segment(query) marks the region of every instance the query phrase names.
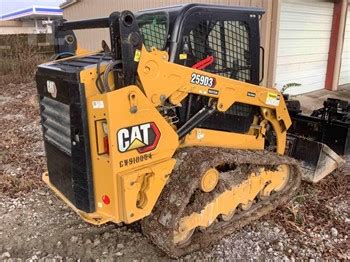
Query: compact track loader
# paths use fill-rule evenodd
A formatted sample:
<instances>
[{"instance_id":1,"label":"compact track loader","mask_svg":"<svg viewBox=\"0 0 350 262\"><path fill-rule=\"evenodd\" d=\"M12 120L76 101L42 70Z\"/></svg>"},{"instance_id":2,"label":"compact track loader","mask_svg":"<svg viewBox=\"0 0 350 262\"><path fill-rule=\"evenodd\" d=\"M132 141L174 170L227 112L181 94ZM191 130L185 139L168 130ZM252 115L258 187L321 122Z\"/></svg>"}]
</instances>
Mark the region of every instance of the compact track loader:
<instances>
[{"instance_id":1,"label":"compact track loader","mask_svg":"<svg viewBox=\"0 0 350 262\"><path fill-rule=\"evenodd\" d=\"M259 86L263 51L259 43L259 20L263 14L262 9L190 4L142 11L134 14L129 11L116 12L105 18L80 21L57 21L54 26L56 60L40 65L36 75L48 169L43 178L50 188L87 222L98 225L108 222L129 223L141 221L143 233L171 257L178 257L189 252L205 247L285 203L298 188L302 175L298 162L285 154L287 145L287 131L292 123L283 96L276 89ZM73 29L110 28L110 44L102 43L103 50L88 53L79 48Z\"/></svg>"}]
</instances>

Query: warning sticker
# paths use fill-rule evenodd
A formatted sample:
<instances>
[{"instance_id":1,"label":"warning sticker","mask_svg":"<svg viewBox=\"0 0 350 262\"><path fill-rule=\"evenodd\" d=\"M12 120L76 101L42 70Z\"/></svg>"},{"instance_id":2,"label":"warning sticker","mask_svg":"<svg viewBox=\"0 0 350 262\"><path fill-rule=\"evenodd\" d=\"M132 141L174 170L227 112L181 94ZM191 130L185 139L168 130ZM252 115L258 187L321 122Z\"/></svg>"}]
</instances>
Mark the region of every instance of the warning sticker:
<instances>
[{"instance_id":1,"label":"warning sticker","mask_svg":"<svg viewBox=\"0 0 350 262\"><path fill-rule=\"evenodd\" d=\"M279 95L274 93L268 92L266 100L266 103L267 105L278 106L280 102L280 97Z\"/></svg>"},{"instance_id":2,"label":"warning sticker","mask_svg":"<svg viewBox=\"0 0 350 262\"><path fill-rule=\"evenodd\" d=\"M104 102L102 101L92 101L93 110L94 109L100 109L104 108Z\"/></svg>"},{"instance_id":3,"label":"warning sticker","mask_svg":"<svg viewBox=\"0 0 350 262\"><path fill-rule=\"evenodd\" d=\"M185 53L181 53L183 54L179 54L179 58L180 60L184 60L187 59L187 54Z\"/></svg>"},{"instance_id":4,"label":"warning sticker","mask_svg":"<svg viewBox=\"0 0 350 262\"><path fill-rule=\"evenodd\" d=\"M141 51L137 49L135 51L134 60L135 62L139 62L140 60L141 55Z\"/></svg>"}]
</instances>

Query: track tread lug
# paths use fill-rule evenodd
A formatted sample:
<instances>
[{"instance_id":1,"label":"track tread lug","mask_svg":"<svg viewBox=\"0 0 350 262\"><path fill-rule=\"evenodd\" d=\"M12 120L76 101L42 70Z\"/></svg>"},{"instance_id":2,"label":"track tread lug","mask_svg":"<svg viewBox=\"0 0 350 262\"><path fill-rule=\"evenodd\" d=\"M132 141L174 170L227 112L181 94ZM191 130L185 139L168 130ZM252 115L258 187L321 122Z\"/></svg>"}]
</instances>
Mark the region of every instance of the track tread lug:
<instances>
[{"instance_id":1,"label":"track tread lug","mask_svg":"<svg viewBox=\"0 0 350 262\"><path fill-rule=\"evenodd\" d=\"M230 234L242 227L267 214L274 209L286 202L299 187L301 179L301 170L297 161L286 156L281 156L271 152L265 151L233 150L234 149L211 148L206 147L198 148L197 147L181 149L174 157L182 160L172 174L157 203L150 216L146 217L142 222L142 229L145 235L156 245L171 257L176 258L199 249L204 248L213 243L218 241L225 235ZM206 230L202 232L195 232L191 240L191 245L180 247L174 246L172 242L173 232L177 229L181 216L185 212L187 204L191 196L199 185L200 178L206 169L222 164L228 163L224 161L229 161L237 166L247 164L261 166L286 164L290 165L294 179L288 184L284 190L272 195L273 197L259 202L250 209L234 216L232 220L227 222L221 221ZM165 226L161 222L171 212L171 218ZM176 201L171 203L169 199L172 194L173 198L175 193ZM179 201L183 205L175 205Z\"/></svg>"}]
</instances>

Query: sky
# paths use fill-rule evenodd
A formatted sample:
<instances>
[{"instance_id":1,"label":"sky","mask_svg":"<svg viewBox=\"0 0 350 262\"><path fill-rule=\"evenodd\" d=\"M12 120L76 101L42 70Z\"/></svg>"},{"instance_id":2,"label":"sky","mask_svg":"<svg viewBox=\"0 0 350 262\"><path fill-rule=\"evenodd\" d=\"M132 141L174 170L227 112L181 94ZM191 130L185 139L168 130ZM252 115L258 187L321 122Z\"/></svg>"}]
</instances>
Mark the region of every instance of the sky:
<instances>
[{"instance_id":1,"label":"sky","mask_svg":"<svg viewBox=\"0 0 350 262\"><path fill-rule=\"evenodd\" d=\"M58 5L64 1L65 0L0 0L0 15L6 14L16 10L22 9L33 6L33 5L50 6L60 6Z\"/></svg>"}]
</instances>

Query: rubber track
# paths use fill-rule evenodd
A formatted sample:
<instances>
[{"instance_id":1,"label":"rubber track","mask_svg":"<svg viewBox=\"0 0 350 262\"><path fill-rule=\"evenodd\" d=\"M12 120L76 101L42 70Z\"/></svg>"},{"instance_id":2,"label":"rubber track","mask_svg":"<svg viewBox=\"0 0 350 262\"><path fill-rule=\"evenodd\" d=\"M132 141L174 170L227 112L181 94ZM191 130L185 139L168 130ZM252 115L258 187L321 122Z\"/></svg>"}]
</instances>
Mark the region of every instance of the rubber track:
<instances>
[{"instance_id":1,"label":"rubber track","mask_svg":"<svg viewBox=\"0 0 350 262\"><path fill-rule=\"evenodd\" d=\"M171 257L176 258L194 251L202 249L214 243L216 243L225 235L231 234L238 229L267 214L274 209L288 201L300 185L301 177L301 172L297 161L291 158L266 151L259 151L237 150L218 148L199 147L180 149L175 157L177 160L177 164L152 213L152 214L141 221L143 233L157 246ZM238 166L247 165L256 168L264 167L268 169L274 169L277 165L286 164L291 167L291 174L287 186L281 191L275 193L265 200L256 202L249 210L240 212L227 222L223 221L218 222L201 232L196 230L189 243L182 246L175 246L173 243L173 232L178 228L178 224L182 216L185 216L187 207L193 194L200 184L201 177L209 168L218 166L228 164Z\"/></svg>"}]
</instances>

